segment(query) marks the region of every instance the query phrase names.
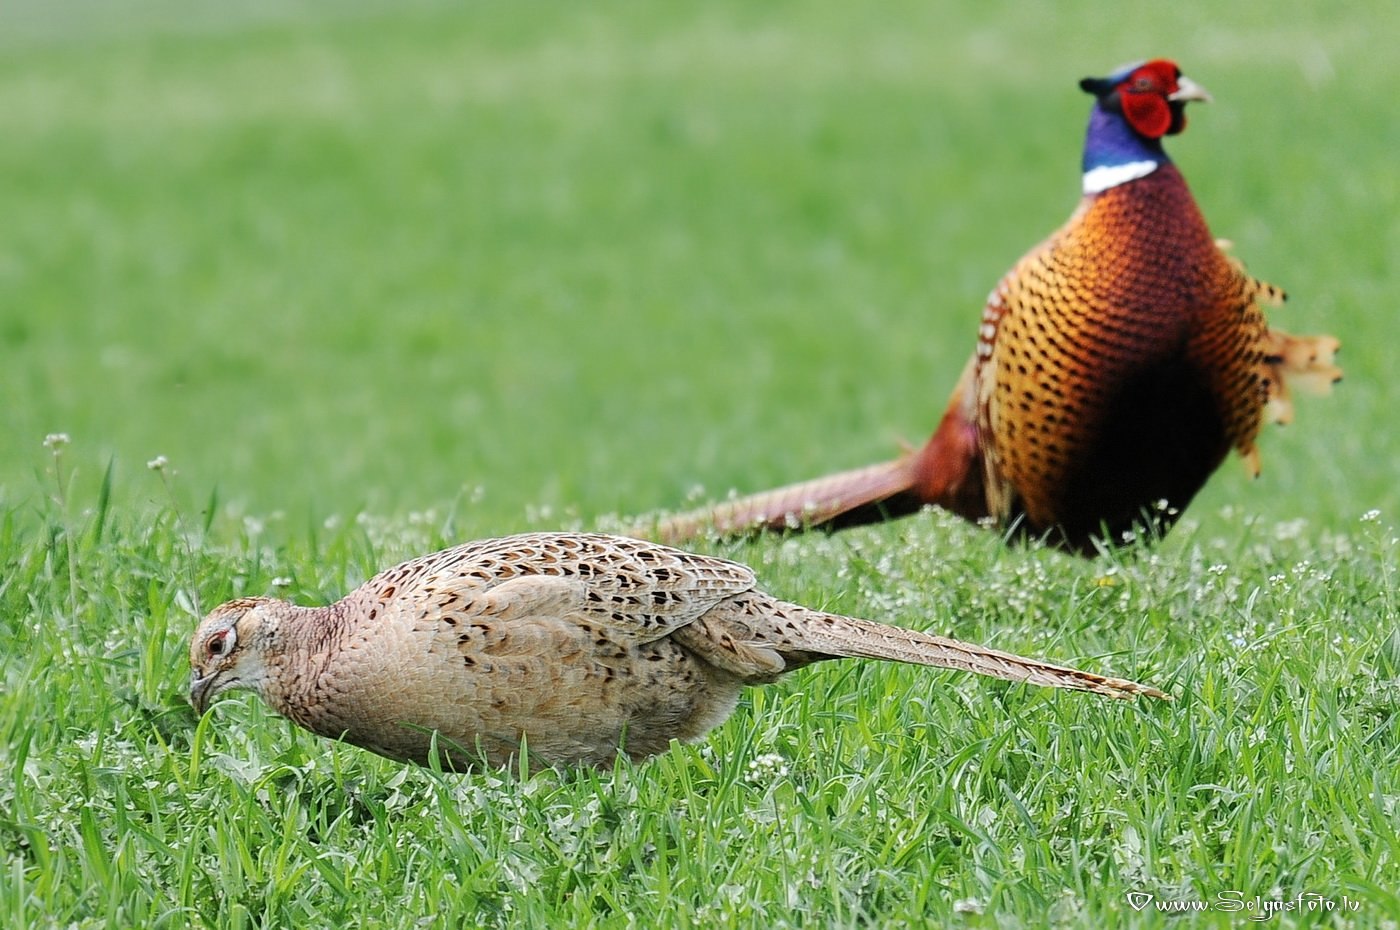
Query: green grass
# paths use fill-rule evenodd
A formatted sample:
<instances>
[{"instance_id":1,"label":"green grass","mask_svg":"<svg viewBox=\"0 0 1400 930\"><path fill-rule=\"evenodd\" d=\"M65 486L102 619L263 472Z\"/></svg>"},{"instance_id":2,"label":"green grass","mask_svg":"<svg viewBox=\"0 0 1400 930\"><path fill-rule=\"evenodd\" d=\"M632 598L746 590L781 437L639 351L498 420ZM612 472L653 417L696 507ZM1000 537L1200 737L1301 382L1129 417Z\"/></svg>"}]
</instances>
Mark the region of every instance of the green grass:
<instances>
[{"instance_id":1,"label":"green grass","mask_svg":"<svg viewBox=\"0 0 1400 930\"><path fill-rule=\"evenodd\" d=\"M1343 917L1302 911L1275 918L1280 926L1382 926L1400 919L1400 773L1396 381L1391 375L1400 231L1389 4L1333 10L1268 4L1050 5L653 4L435 3L19 3L0 9L0 920L6 926L969 926L1243 926L1244 914L1168 917L1124 903L1133 889L1167 900L1345 895L1361 906ZM1143 54L1171 54L1217 97L1171 146L1213 225L1257 274L1290 290L1280 326L1341 336L1348 379L1330 399L1299 398L1297 423L1264 435L1261 479L1228 462L1161 548L1089 564L930 515L846 534L716 547L753 565L774 594L1161 683L1179 697L1173 706L1126 705L916 669L853 663L817 668L755 693L703 744L604 773L442 776L308 737L244 698L198 721L184 702L186 640L199 612L236 593L273 593L324 604L390 563L450 542L530 528L595 527L733 487L752 489L870 460L930 430L972 341L982 298L1001 271L1071 210L1086 102L1073 81Z\"/></svg>"}]
</instances>

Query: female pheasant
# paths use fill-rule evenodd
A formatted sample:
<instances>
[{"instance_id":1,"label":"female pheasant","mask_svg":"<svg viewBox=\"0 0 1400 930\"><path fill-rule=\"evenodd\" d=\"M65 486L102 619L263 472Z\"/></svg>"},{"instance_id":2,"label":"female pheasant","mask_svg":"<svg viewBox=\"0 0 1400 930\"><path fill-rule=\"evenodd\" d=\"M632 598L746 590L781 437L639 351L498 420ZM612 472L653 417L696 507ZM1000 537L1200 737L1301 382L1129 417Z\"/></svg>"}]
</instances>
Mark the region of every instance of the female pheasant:
<instances>
[{"instance_id":1,"label":"female pheasant","mask_svg":"<svg viewBox=\"0 0 1400 930\"><path fill-rule=\"evenodd\" d=\"M1256 437L1266 416L1283 423L1292 418L1287 382L1324 392L1341 376L1332 362L1339 343L1330 336L1296 337L1268 328L1261 307L1282 302L1283 291L1255 279L1215 241L1183 177L1164 152L1161 139L1185 128L1185 103L1211 99L1171 61L1159 59L1123 68L1106 78L1085 78L1079 86L1095 97L1083 154L1083 198L1067 224L1020 260L992 291L983 313L976 347L935 434L922 449L885 463L809 481L664 521L648 534L671 543L704 534L860 524L936 505L1087 555L1137 530L1165 533L1233 447L1257 475Z\"/></svg>"},{"instance_id":2,"label":"female pheasant","mask_svg":"<svg viewBox=\"0 0 1400 930\"><path fill-rule=\"evenodd\" d=\"M426 763L436 755L453 768L511 764L525 743L533 765L607 765L621 752L636 760L666 751L673 739L696 740L731 714L744 687L771 682L786 672L822 660L853 656L959 669L1001 679L1091 692L1114 698L1171 698L1154 687L1073 669L932 635L806 608L763 594L747 566L633 539L594 534L538 533L472 542L405 562L383 572L335 604L311 609L267 598L242 598L223 604L202 620L191 642L190 700L201 715L218 695L234 689L253 689L278 713L319 735L349 742L394 759Z\"/></svg>"}]
</instances>

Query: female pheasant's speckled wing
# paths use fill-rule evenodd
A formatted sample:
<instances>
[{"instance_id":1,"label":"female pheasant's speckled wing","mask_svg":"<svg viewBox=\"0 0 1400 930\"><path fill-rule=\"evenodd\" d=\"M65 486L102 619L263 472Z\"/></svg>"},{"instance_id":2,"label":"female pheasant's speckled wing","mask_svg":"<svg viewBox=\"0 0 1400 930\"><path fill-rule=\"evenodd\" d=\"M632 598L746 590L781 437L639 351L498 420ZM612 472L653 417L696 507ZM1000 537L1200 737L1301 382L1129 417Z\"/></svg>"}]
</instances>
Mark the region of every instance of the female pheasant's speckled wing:
<instances>
[{"instance_id":1,"label":"female pheasant's speckled wing","mask_svg":"<svg viewBox=\"0 0 1400 930\"><path fill-rule=\"evenodd\" d=\"M642 642L658 639L689 624L723 600L752 589L757 579L745 565L631 538L596 534L532 533L468 543L401 564L375 577L354 594L368 617L407 610L424 620L456 614L484 614L503 620L545 612L560 617L575 615Z\"/></svg>"}]
</instances>

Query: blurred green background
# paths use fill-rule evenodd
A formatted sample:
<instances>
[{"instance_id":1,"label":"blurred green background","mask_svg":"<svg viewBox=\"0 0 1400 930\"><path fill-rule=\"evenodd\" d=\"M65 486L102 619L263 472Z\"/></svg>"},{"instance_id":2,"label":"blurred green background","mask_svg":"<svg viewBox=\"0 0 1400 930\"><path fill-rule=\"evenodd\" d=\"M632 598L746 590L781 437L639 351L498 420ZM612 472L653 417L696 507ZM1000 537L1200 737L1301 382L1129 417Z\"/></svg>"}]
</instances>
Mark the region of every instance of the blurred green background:
<instances>
[{"instance_id":1,"label":"blurred green background","mask_svg":"<svg viewBox=\"0 0 1400 930\"><path fill-rule=\"evenodd\" d=\"M1136 57L1170 56L1216 96L1170 145L1213 226L1259 276L1288 288L1292 301L1271 316L1284 329L1338 334L1348 378L1331 399L1301 399L1295 426L1266 433L1259 481L1229 462L1196 506L1202 520L1231 500L1271 518L1348 524L1369 508L1398 509L1393 320L1397 306L1397 15L1392 3L962 4L534 2L18 2L0 13L0 499L20 509L47 494L45 433L68 432L80 501L115 461L117 501L169 503L144 463L167 455L181 494L309 520L366 509L392 514L458 503L471 536L678 506L694 490L754 489L876 459L930 432L973 341L983 297L1010 263L1065 219L1077 200L1079 151L1088 103L1074 83Z\"/></svg>"},{"instance_id":2,"label":"blurred green background","mask_svg":"<svg viewBox=\"0 0 1400 930\"><path fill-rule=\"evenodd\" d=\"M1400 235L1397 7L1392 3L754 3L78 0L0 3L0 913L3 926L775 926L1166 927L1173 919L1129 909L1133 890L1181 901L1232 889L1273 901L1308 891L1365 902L1349 926L1391 926L1398 907L1396 543L1400 457L1393 356ZM1256 274L1289 290L1279 327L1340 336L1347 379L1330 398L1299 398L1295 425L1262 436L1262 478L1229 461L1163 547L1085 562L927 516L856 532L720 547L757 567L766 589L794 599L1153 682L1179 697L1172 706L1120 705L871 663L831 663L746 695L735 718L702 743L636 768L508 782L493 773L448 780L297 732L253 699L230 701L198 721L186 703L186 639L195 615L226 596L269 593L325 604L392 561L453 541L536 527L615 526L613 519L873 461L930 433L973 343L985 295L1007 268L1074 209L1088 101L1075 82L1144 56L1172 56L1216 97L1170 145L1212 224ZM1332 926L1335 914L1280 917L1280 926ZM1239 926L1223 911L1191 925ZM56 461L43 438L69 434Z\"/></svg>"}]
</instances>

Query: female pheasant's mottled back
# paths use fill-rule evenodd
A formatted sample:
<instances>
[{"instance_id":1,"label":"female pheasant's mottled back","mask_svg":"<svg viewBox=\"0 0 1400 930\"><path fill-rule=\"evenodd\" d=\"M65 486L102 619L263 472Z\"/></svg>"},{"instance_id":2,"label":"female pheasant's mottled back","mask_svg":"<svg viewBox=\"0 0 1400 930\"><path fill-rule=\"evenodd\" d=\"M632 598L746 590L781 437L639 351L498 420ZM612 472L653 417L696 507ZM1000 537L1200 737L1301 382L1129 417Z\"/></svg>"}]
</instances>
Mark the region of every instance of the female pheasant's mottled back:
<instances>
[{"instance_id":1,"label":"female pheasant's mottled back","mask_svg":"<svg viewBox=\"0 0 1400 930\"><path fill-rule=\"evenodd\" d=\"M191 701L201 714L218 695L231 689L253 689L274 710L314 733L347 741L395 759L425 763L436 744L446 765L510 763L525 740L535 765L606 764L620 751L635 759L665 751L671 740L696 740L732 712L743 686L771 682L784 672L825 658L864 657L967 670L994 677L1121 697L1166 695L1152 688L903 629L803 608L757 592L752 571L739 564L627 538L579 534L533 534L468 543L389 568L330 607L306 608L267 598L242 598L219 606L202 621L191 640Z\"/></svg>"},{"instance_id":2,"label":"female pheasant's mottled back","mask_svg":"<svg viewBox=\"0 0 1400 930\"><path fill-rule=\"evenodd\" d=\"M1183 178L1163 150L1161 139L1184 129L1186 102L1210 99L1170 61L1156 59L1080 85L1095 98L1083 152L1083 200L1067 224L1018 262L992 291L981 318L978 343L936 433L921 450L900 459L799 484L661 523L655 536L673 543L714 529L722 533L868 522L935 503L976 521L987 518L1085 554L1142 526L1165 532L1233 447L1257 474L1256 437L1266 416L1283 423L1292 417L1287 382L1324 391L1341 375L1331 362L1339 344L1331 337L1296 337L1268 328L1261 307L1283 302L1281 290L1252 278L1213 238Z\"/></svg>"}]
</instances>

